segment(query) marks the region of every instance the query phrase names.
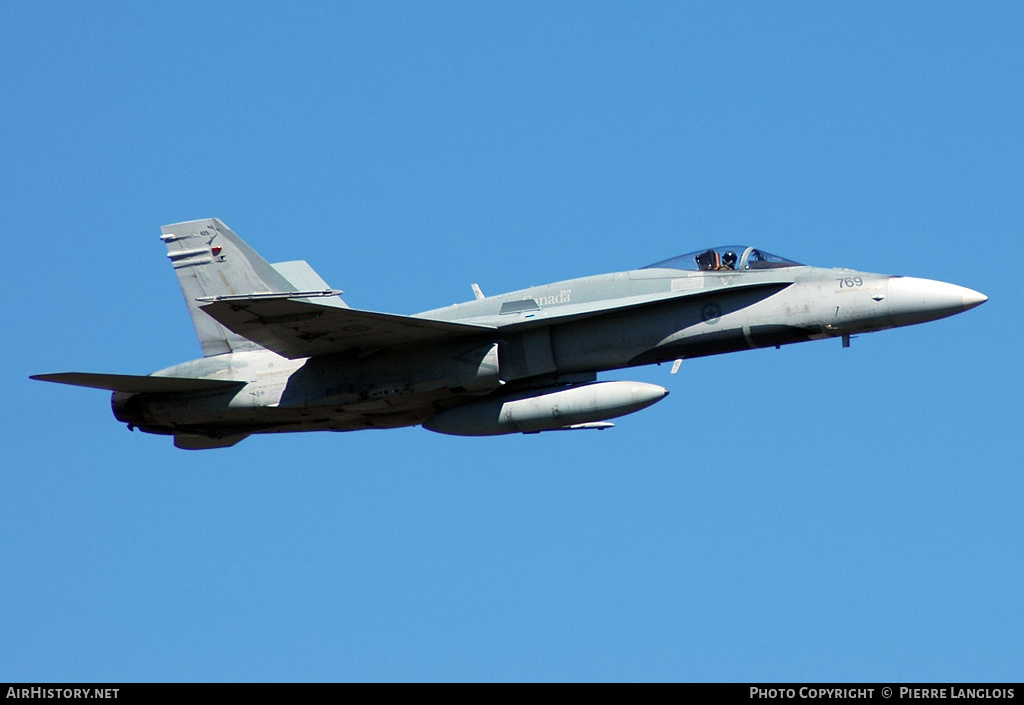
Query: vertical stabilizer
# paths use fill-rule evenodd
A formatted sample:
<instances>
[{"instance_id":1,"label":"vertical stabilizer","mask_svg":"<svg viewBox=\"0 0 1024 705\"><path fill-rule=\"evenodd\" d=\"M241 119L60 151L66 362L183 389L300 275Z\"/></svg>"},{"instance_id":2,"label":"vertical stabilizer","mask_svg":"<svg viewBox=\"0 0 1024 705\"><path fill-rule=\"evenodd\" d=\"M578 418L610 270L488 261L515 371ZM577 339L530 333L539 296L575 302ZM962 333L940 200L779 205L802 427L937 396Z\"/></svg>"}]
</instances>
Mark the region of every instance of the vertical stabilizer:
<instances>
[{"instance_id":1,"label":"vertical stabilizer","mask_svg":"<svg viewBox=\"0 0 1024 705\"><path fill-rule=\"evenodd\" d=\"M198 297L248 294L260 292L287 292L298 290L219 219L211 218L163 226L161 238L165 243L204 354L208 356L231 352L261 349L259 345L225 328L199 308Z\"/></svg>"}]
</instances>

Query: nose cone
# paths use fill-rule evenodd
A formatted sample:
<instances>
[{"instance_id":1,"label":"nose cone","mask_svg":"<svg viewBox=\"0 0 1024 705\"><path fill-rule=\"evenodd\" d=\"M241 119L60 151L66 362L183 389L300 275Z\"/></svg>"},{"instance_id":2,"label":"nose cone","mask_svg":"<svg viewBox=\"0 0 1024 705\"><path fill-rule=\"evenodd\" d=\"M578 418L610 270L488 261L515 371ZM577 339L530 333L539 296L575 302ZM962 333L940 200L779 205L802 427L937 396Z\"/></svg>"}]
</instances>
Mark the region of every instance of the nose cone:
<instances>
[{"instance_id":1,"label":"nose cone","mask_svg":"<svg viewBox=\"0 0 1024 705\"><path fill-rule=\"evenodd\" d=\"M988 300L987 296L979 292L967 288L963 288L963 306L965 311L980 305Z\"/></svg>"},{"instance_id":2,"label":"nose cone","mask_svg":"<svg viewBox=\"0 0 1024 705\"><path fill-rule=\"evenodd\" d=\"M939 281L909 277L891 277L888 284L887 300L894 325L901 326L924 322L950 316L973 308L987 301L987 296L967 288Z\"/></svg>"}]
</instances>

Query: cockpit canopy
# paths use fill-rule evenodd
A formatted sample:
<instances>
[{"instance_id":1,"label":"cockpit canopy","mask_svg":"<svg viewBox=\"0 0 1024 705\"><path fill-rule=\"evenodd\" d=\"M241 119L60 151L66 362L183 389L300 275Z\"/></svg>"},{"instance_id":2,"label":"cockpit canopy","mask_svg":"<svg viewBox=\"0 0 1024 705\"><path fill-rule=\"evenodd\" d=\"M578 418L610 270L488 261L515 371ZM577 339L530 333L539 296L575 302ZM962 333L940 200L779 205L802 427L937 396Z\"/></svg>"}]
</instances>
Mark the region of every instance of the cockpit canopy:
<instances>
[{"instance_id":1,"label":"cockpit canopy","mask_svg":"<svg viewBox=\"0 0 1024 705\"><path fill-rule=\"evenodd\" d=\"M649 265L642 268L665 268L692 271L722 271L737 270L742 271L802 266L801 264L748 246L722 246L681 255Z\"/></svg>"}]
</instances>

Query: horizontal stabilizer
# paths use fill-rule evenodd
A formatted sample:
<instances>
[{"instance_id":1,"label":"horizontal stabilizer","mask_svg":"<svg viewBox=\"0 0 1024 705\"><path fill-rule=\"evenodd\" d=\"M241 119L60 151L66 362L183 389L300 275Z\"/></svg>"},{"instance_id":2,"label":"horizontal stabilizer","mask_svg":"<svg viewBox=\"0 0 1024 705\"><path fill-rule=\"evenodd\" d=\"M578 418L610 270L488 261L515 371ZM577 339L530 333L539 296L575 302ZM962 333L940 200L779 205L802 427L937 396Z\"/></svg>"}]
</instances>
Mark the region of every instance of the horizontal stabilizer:
<instances>
[{"instance_id":1,"label":"horizontal stabilizer","mask_svg":"<svg viewBox=\"0 0 1024 705\"><path fill-rule=\"evenodd\" d=\"M490 326L474 325L330 306L278 296L262 297L238 296L215 301L201 306L201 310L230 330L279 354L291 359L356 350L369 350L403 344L437 342L469 336L494 333L496 329Z\"/></svg>"},{"instance_id":2,"label":"horizontal stabilizer","mask_svg":"<svg viewBox=\"0 0 1024 705\"><path fill-rule=\"evenodd\" d=\"M170 393L212 390L245 386L245 382L226 380L126 375L69 372L52 374L34 375L29 378L35 380L130 393Z\"/></svg>"}]
</instances>

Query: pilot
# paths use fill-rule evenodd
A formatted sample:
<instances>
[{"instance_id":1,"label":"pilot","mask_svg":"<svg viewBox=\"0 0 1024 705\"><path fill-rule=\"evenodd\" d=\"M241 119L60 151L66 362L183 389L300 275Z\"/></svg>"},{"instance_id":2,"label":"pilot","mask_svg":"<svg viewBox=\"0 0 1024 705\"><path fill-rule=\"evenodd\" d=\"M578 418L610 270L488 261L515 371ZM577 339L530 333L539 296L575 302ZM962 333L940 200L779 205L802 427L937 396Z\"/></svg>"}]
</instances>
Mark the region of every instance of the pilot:
<instances>
[{"instance_id":1,"label":"pilot","mask_svg":"<svg viewBox=\"0 0 1024 705\"><path fill-rule=\"evenodd\" d=\"M736 253L732 251L727 251L722 256L720 270L736 270L737 257Z\"/></svg>"}]
</instances>

